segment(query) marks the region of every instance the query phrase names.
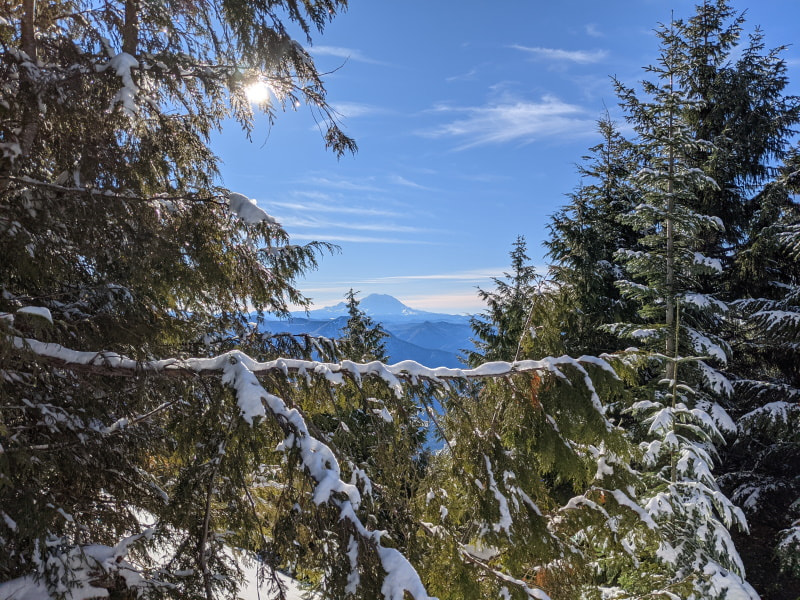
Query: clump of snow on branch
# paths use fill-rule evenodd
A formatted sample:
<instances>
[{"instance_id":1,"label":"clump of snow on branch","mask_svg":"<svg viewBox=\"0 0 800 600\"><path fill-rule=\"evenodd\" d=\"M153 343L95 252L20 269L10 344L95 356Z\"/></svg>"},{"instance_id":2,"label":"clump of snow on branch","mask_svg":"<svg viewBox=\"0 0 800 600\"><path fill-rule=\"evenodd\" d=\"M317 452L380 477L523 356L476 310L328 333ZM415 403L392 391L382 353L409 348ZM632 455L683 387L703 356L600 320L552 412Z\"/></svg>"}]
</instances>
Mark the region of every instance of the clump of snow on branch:
<instances>
[{"instance_id":1,"label":"clump of snow on branch","mask_svg":"<svg viewBox=\"0 0 800 600\"><path fill-rule=\"evenodd\" d=\"M96 66L96 71L103 72L109 68L111 68L117 76L121 78L123 86L115 95L112 99L108 110L112 110L117 104L121 104L123 113L132 119L137 115L138 111L135 103L135 99L139 91L138 87L134 82L131 70L139 67L139 63L137 59L124 51L115 56L106 64Z\"/></svg>"},{"instance_id":2,"label":"clump of snow on branch","mask_svg":"<svg viewBox=\"0 0 800 600\"><path fill-rule=\"evenodd\" d=\"M148 537L153 533L148 529L144 533L126 537L113 547L98 544L60 549L58 538L48 540L47 544L50 549L45 558L38 561L37 568L38 576L24 576L0 584L0 600L39 600L51 598L51 593L45 581L55 582L56 588L51 591L64 596L65 600L84 600L108 597L108 589L96 585L103 580L112 580L118 577L123 579L128 589L141 589L149 585L138 569L125 560L130 546L143 537Z\"/></svg>"},{"instance_id":3,"label":"clump of snow on branch","mask_svg":"<svg viewBox=\"0 0 800 600\"><path fill-rule=\"evenodd\" d=\"M242 194L233 192L228 194L228 203L230 210L246 223L252 225L264 222L271 224L277 224L277 221L257 205L256 201Z\"/></svg>"}]
</instances>

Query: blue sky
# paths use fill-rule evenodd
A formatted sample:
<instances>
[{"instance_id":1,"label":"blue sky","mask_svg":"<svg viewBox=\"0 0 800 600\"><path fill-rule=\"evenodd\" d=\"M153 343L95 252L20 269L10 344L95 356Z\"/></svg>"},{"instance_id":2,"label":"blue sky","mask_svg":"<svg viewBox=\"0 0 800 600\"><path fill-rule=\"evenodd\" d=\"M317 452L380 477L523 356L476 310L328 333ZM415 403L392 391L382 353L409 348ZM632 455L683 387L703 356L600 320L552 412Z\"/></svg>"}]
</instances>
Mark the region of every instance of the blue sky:
<instances>
[{"instance_id":1,"label":"blue sky","mask_svg":"<svg viewBox=\"0 0 800 600\"><path fill-rule=\"evenodd\" d=\"M296 243L322 239L341 246L341 253L322 257L320 267L298 283L317 307L338 303L350 287L363 293L390 293L414 308L453 313L481 311L475 286L491 287L491 278L508 270L508 253L517 235L525 235L534 264L546 265L541 242L546 238L548 220L580 182L574 167L596 141L595 124L606 110L622 123L609 76L633 84L644 77L642 67L655 61L658 49L654 30L661 21L693 15L695 1L636 0L539 2L535 1L351 0L349 8L316 37L311 51L325 77L329 102L341 113L344 129L358 141L359 153L339 159L325 149L318 127L306 107L280 114L274 127L259 118L252 142L232 123L211 144L223 161L224 185L251 198L283 224ZM746 34L760 24L770 47L798 42L799 0L735 2L737 10L747 10ZM800 47L792 46L783 54L789 65L790 93L800 94Z\"/></svg>"}]
</instances>

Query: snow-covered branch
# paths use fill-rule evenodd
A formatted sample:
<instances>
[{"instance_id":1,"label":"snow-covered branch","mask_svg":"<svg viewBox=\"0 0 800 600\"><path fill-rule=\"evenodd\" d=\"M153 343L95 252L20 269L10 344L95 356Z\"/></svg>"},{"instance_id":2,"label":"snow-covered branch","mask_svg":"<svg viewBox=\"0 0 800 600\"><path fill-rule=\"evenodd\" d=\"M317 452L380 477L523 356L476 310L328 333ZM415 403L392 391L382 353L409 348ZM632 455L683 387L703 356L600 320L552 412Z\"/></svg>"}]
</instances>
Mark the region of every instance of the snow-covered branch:
<instances>
[{"instance_id":1,"label":"snow-covered branch","mask_svg":"<svg viewBox=\"0 0 800 600\"><path fill-rule=\"evenodd\" d=\"M470 370L445 367L429 368L409 359L389 366L376 360L365 364L346 361L335 363L283 358L260 362L236 350L211 358L168 359L140 361L112 352L101 351L97 352L75 351L60 345L27 338L14 337L10 340L16 348L30 350L40 359L63 368L78 371L88 371L114 376L135 376L149 373L180 377L211 374L221 374L232 361L239 361L255 374L272 372L305 376L316 374L323 376L332 383L341 383L344 377L351 377L359 383L363 377L377 377L390 386L398 395L402 393L401 380L416 383L423 380L440 384L450 381L501 378L528 372L544 372L566 380L562 367L573 367L588 381L585 365L594 365L614 373L607 361L591 357L574 358L566 356L511 362L488 362ZM593 403L601 410L594 387L590 387Z\"/></svg>"}]
</instances>

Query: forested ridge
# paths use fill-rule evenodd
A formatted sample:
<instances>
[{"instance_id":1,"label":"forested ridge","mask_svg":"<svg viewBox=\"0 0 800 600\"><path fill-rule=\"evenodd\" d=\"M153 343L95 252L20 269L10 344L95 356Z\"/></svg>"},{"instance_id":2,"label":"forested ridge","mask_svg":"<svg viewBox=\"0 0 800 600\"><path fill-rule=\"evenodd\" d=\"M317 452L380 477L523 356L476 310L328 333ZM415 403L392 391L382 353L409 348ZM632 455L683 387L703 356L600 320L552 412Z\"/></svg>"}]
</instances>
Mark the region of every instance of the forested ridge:
<instances>
[{"instance_id":1,"label":"forested ridge","mask_svg":"<svg viewBox=\"0 0 800 600\"><path fill-rule=\"evenodd\" d=\"M344 0L109 2L23 0L0 6L0 600L123 598L237 598L245 569L256 568L265 598L286 597L279 571L305 583L323 598L446 599L797 599L800 587L800 147L794 146L800 100L788 94L783 48L765 48L762 34L725 0L710 0L658 28L659 55L642 82L612 81L626 122L603 118L597 124L600 141L583 158L564 207L551 217L546 275L532 267L524 234L512 245L510 270L478 293L488 308L472 319L474 346L464 350L464 369L453 369L387 359L383 328L360 309L357 291L347 293L348 320L337 339L263 332L262 319L311 305L296 281L334 247L323 241L300 245L251 199L222 185L209 137L231 118L250 134L256 110L275 117L304 105L325 128L321 142L338 155L356 151L356 143L341 130L307 45L348 7ZM267 83L273 96L253 106L246 89Z\"/></svg>"}]
</instances>

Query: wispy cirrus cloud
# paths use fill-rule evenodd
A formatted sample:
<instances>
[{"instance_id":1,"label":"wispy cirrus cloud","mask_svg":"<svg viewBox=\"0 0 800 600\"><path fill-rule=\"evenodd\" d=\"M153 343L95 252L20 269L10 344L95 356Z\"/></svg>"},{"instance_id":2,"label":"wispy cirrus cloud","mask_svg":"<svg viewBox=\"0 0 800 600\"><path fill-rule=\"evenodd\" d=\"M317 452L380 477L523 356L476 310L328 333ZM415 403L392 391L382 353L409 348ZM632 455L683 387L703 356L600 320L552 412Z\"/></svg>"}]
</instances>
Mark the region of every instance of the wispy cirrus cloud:
<instances>
[{"instance_id":1,"label":"wispy cirrus cloud","mask_svg":"<svg viewBox=\"0 0 800 600\"><path fill-rule=\"evenodd\" d=\"M594 50L590 51L580 50L568 50L552 48L536 47L531 47L515 44L510 47L524 52L535 58L552 61L563 62L571 62L579 64L591 64L600 62L608 56L608 52L604 50Z\"/></svg>"},{"instance_id":2,"label":"wispy cirrus cloud","mask_svg":"<svg viewBox=\"0 0 800 600\"><path fill-rule=\"evenodd\" d=\"M323 194L311 197L318 197L323 202L297 202L275 201L268 203L273 206L293 211L305 213L326 213L345 214L374 217L376 216L391 217L402 217L408 215L398 211L394 211L365 207L344 205L332 199L329 201Z\"/></svg>"},{"instance_id":3,"label":"wispy cirrus cloud","mask_svg":"<svg viewBox=\"0 0 800 600\"><path fill-rule=\"evenodd\" d=\"M439 280L478 282L501 275L508 267L499 267L482 269L430 274L412 274L381 277L364 281L369 283L396 282L405 282Z\"/></svg>"},{"instance_id":4,"label":"wispy cirrus cloud","mask_svg":"<svg viewBox=\"0 0 800 600\"><path fill-rule=\"evenodd\" d=\"M340 102L331 104L334 111L344 118L353 118L378 114L386 112L386 110L382 108L368 104L353 102Z\"/></svg>"},{"instance_id":5,"label":"wispy cirrus cloud","mask_svg":"<svg viewBox=\"0 0 800 600\"><path fill-rule=\"evenodd\" d=\"M584 27L586 34L592 37L605 37L605 34L598 28L597 24L593 23L589 23Z\"/></svg>"},{"instance_id":6,"label":"wispy cirrus cloud","mask_svg":"<svg viewBox=\"0 0 800 600\"><path fill-rule=\"evenodd\" d=\"M462 314L474 314L479 313L486 309L486 304L477 295L473 289L467 291L437 294L431 294L409 295L403 297L401 301L405 304L418 310Z\"/></svg>"},{"instance_id":7,"label":"wispy cirrus cloud","mask_svg":"<svg viewBox=\"0 0 800 600\"><path fill-rule=\"evenodd\" d=\"M354 61L370 64L386 64L364 55L360 50L335 46L320 45L311 47L311 53L318 56L331 56Z\"/></svg>"},{"instance_id":8,"label":"wispy cirrus cloud","mask_svg":"<svg viewBox=\"0 0 800 600\"><path fill-rule=\"evenodd\" d=\"M477 69L474 68L465 73L451 76L445 78L445 81L449 83L457 81L465 81L474 80L477 74Z\"/></svg>"},{"instance_id":9,"label":"wispy cirrus cloud","mask_svg":"<svg viewBox=\"0 0 800 600\"><path fill-rule=\"evenodd\" d=\"M394 184L414 189L420 190L431 191L432 188L427 187L410 180L400 175L395 174L389 176L389 181Z\"/></svg>"},{"instance_id":10,"label":"wispy cirrus cloud","mask_svg":"<svg viewBox=\"0 0 800 600\"><path fill-rule=\"evenodd\" d=\"M435 241L405 238L392 238L380 236L366 236L335 233L304 234L300 233L291 235L292 240L307 241L341 242L364 243L391 244L422 245L434 245L439 243Z\"/></svg>"},{"instance_id":11,"label":"wispy cirrus cloud","mask_svg":"<svg viewBox=\"0 0 800 600\"><path fill-rule=\"evenodd\" d=\"M326 177L312 177L305 182L324 187L342 189L352 191L377 192L384 191L371 183L367 183L370 179L362 180L353 180L341 178L333 179Z\"/></svg>"},{"instance_id":12,"label":"wispy cirrus cloud","mask_svg":"<svg viewBox=\"0 0 800 600\"><path fill-rule=\"evenodd\" d=\"M356 231L407 233L437 233L442 231L427 228L423 228L411 225L402 225L397 223L377 222L370 223L333 221L312 216L304 217L289 217L282 220L282 224L286 227L295 228L318 229L338 229Z\"/></svg>"},{"instance_id":13,"label":"wispy cirrus cloud","mask_svg":"<svg viewBox=\"0 0 800 600\"><path fill-rule=\"evenodd\" d=\"M564 102L554 96L546 95L539 101L517 100L475 107L461 107L439 106L435 111L444 114L463 115L432 129L418 132L422 136L436 138L448 137L463 140L458 149L462 150L482 145L514 142L521 143L528 143L544 138L568 135L572 137L592 134L595 129L595 120L580 106Z\"/></svg>"}]
</instances>

